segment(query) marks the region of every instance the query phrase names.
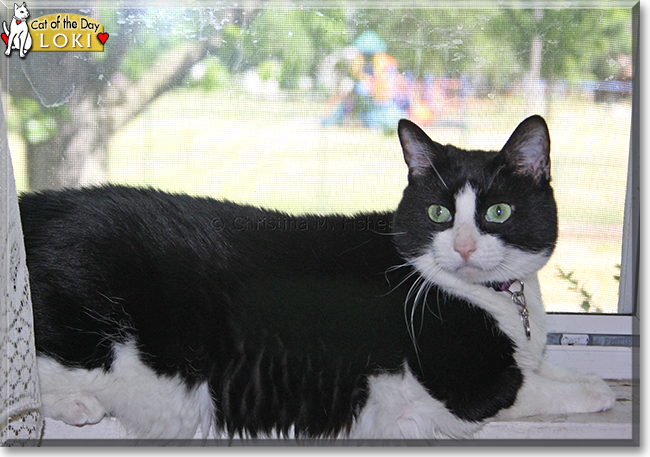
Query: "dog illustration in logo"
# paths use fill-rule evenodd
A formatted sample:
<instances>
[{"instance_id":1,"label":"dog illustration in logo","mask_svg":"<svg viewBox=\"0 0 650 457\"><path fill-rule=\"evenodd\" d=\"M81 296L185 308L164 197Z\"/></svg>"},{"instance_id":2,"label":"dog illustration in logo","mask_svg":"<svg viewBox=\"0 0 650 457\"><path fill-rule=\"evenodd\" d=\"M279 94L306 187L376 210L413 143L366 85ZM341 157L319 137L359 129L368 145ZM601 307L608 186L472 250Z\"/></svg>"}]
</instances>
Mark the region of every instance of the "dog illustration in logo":
<instances>
[{"instance_id":1,"label":"dog illustration in logo","mask_svg":"<svg viewBox=\"0 0 650 457\"><path fill-rule=\"evenodd\" d=\"M22 5L14 4L14 15L11 24L11 30L7 29L6 21L3 21L4 32L1 36L7 47L5 53L6 57L10 55L12 49L18 49L20 57L25 57L26 52L32 47L32 38L30 34L27 22L29 15L25 1Z\"/></svg>"}]
</instances>

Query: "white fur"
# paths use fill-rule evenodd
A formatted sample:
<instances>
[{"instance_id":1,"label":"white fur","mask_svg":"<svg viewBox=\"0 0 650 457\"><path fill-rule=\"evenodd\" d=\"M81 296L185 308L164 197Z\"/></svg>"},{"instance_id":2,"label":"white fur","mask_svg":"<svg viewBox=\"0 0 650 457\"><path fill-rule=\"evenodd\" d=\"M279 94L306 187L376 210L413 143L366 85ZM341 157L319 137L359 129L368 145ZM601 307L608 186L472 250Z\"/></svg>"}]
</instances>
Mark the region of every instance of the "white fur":
<instances>
[{"instance_id":1,"label":"white fur","mask_svg":"<svg viewBox=\"0 0 650 457\"><path fill-rule=\"evenodd\" d=\"M213 415L211 398L205 383L189 391L179 378L160 377L140 361L137 351L133 344L115 344L115 360L109 372L98 369L91 370L67 368L50 358L38 357L38 364L44 411L46 416L75 425L94 424L107 415L116 416L133 436L140 438L160 438L169 439L194 437L199 425L206 435L210 427Z\"/></svg>"},{"instance_id":2,"label":"white fur","mask_svg":"<svg viewBox=\"0 0 650 457\"><path fill-rule=\"evenodd\" d=\"M515 343L515 361L524 373L524 383L513 406L498 415L502 418L512 418L538 414L560 414L597 411L612 408L615 398L608 386L600 379L581 375L554 367L542 361L546 340L546 318L536 273L548 260L548 253L530 254L508 246L492 235L480 233L475 222L476 193L468 185L456 197L456 211L452 228L437 234L428 251L411 262L427 281L434 283L448 293L467 300L492 315L502 331ZM205 434L209 430L213 414L209 392L205 383L192 391L187 391L180 379L159 377L142 363L133 344L115 345L115 362L108 373L98 370L67 369L50 359L42 357L38 359L46 415L77 425L98 422L105 414L116 415L137 437L160 438L177 438L192 437L200 425ZM429 439L470 437L482 424L461 420L447 410L441 402L431 397L406 366L404 374L383 374L369 377L369 397L352 428L349 438ZM531 340L526 337L518 307L507 292L499 292L478 283L488 281L503 281L514 278L524 280L526 301L530 316ZM464 259L459 250L469 253Z\"/></svg>"},{"instance_id":3,"label":"white fur","mask_svg":"<svg viewBox=\"0 0 650 457\"><path fill-rule=\"evenodd\" d=\"M602 380L573 373L553 367L542 361L546 340L546 316L543 306L537 272L548 260L548 253L531 254L507 246L492 235L480 233L475 223L475 192L468 185L456 197L456 208L461 208L455 215L453 227L444 232L436 235L429 251L410 262L429 281L437 285L450 294L464 299L485 310L495 318L500 328L515 344L515 358L524 375L524 383L512 408L501 413L500 417L521 417L536 414L556 414L594 412L612 408L615 398L611 390ZM531 339L526 337L518 306L507 292L497 292L476 282L503 281L516 278L525 281L525 294L531 329ZM454 244L457 237L470 237L470 243L476 244L476 249L467 260L454 250ZM510 288L515 292L520 287L517 283Z\"/></svg>"},{"instance_id":4,"label":"white fur","mask_svg":"<svg viewBox=\"0 0 650 457\"><path fill-rule=\"evenodd\" d=\"M468 282L475 283L483 283L495 281L505 281L534 273L544 266L548 259L548 253L528 253L514 247L508 246L497 237L489 234L480 233L475 220L476 193L468 184L456 196L456 211L451 229L436 234L430 249L418 262L428 265L434 264L450 273ZM467 260L462 257L459 247L465 247L469 245L475 249Z\"/></svg>"},{"instance_id":5,"label":"white fur","mask_svg":"<svg viewBox=\"0 0 650 457\"><path fill-rule=\"evenodd\" d=\"M225 434L210 429L213 412L207 385L203 384L193 391L188 391L180 380L160 377L140 361L132 344L116 345L116 357L110 373L100 369L88 370L67 368L50 358L38 356L38 364L44 412L47 417L74 425L95 424L108 415L118 417L130 435L137 438L180 439L193 437L200 427L206 437L226 438ZM431 397L406 366L404 374L381 374L369 378L369 397L349 435L341 434L340 438L367 439L431 439L467 437L480 428L480 424L460 420L448 411L441 402ZM279 434L272 433L266 438L280 438Z\"/></svg>"},{"instance_id":6,"label":"white fur","mask_svg":"<svg viewBox=\"0 0 650 457\"><path fill-rule=\"evenodd\" d=\"M407 366L404 374L385 374L369 377L369 397L350 433L350 438L359 439L430 439L461 438L470 436L480 428L482 424L465 421L456 417L439 401L433 398L416 379Z\"/></svg>"}]
</instances>

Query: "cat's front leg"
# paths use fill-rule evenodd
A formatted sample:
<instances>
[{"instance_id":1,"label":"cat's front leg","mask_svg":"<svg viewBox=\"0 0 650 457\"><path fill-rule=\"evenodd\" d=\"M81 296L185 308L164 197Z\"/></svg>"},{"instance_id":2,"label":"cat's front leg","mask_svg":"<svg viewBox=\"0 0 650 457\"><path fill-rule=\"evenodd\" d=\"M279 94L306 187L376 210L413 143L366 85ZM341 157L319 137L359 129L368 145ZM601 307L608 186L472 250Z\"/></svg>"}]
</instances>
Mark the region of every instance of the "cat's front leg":
<instances>
[{"instance_id":1,"label":"cat's front leg","mask_svg":"<svg viewBox=\"0 0 650 457\"><path fill-rule=\"evenodd\" d=\"M524 371L524 383L517 395L517 399L514 405L499 414L499 418L508 419L544 414L558 414L589 413L607 410L613 407L616 399L615 395L606 383L594 377L584 377L580 375L575 379L560 379L544 376L538 372ZM544 366L541 373L559 375L560 372Z\"/></svg>"},{"instance_id":2,"label":"cat's front leg","mask_svg":"<svg viewBox=\"0 0 650 457\"><path fill-rule=\"evenodd\" d=\"M603 380L597 376L593 375L585 375L553 365L543 360L535 372L543 377L559 381L570 382L581 382L598 384L603 383Z\"/></svg>"}]
</instances>

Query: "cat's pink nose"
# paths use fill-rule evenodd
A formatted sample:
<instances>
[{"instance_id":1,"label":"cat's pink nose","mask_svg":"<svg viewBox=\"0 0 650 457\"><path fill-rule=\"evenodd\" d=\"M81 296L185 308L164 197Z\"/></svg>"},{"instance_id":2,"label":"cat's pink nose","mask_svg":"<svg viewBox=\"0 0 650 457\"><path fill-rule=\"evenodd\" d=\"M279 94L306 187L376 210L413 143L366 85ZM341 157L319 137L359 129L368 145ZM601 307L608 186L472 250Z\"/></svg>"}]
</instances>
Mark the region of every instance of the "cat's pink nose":
<instances>
[{"instance_id":1,"label":"cat's pink nose","mask_svg":"<svg viewBox=\"0 0 650 457\"><path fill-rule=\"evenodd\" d=\"M464 261L468 261L470 257L476 250L476 245L473 241L467 240L462 241L454 243L454 250L460 254Z\"/></svg>"}]
</instances>

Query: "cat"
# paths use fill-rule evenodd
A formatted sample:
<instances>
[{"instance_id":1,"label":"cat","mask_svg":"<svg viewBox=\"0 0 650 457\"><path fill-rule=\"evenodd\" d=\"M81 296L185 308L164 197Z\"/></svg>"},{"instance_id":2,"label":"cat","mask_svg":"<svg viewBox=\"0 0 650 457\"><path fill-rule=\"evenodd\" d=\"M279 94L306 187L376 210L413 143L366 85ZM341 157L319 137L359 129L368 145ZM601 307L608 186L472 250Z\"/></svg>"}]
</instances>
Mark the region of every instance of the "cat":
<instances>
[{"instance_id":1,"label":"cat","mask_svg":"<svg viewBox=\"0 0 650 457\"><path fill-rule=\"evenodd\" d=\"M395 212L373 212L350 216L297 216L229 202L138 188L107 186L24 194L20 203L34 311L37 358L45 416L76 425L98 423L105 415L116 416L134 438L191 438L199 431L229 438L261 438L449 439L470 437L489 420L543 414L594 412L612 408L615 398L603 380L554 367L544 361L545 317L536 272L549 260L557 239L557 211L550 179L550 136L544 118L532 115L517 127L501 151L470 151L436 143L411 121L400 120L397 132L408 169L408 184Z\"/></svg>"},{"instance_id":2,"label":"cat","mask_svg":"<svg viewBox=\"0 0 650 457\"><path fill-rule=\"evenodd\" d=\"M24 58L27 52L32 46L32 40L27 21L29 14L25 1L22 5L14 4L14 15L11 24L11 29L7 29L6 21L3 21L3 25L4 33L2 37L7 46L5 52L5 56L10 56L12 49L17 49L21 58Z\"/></svg>"}]
</instances>

